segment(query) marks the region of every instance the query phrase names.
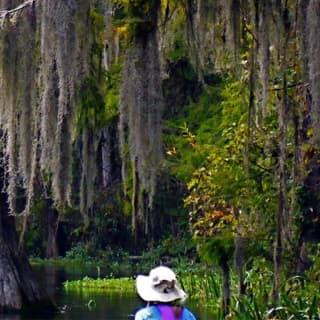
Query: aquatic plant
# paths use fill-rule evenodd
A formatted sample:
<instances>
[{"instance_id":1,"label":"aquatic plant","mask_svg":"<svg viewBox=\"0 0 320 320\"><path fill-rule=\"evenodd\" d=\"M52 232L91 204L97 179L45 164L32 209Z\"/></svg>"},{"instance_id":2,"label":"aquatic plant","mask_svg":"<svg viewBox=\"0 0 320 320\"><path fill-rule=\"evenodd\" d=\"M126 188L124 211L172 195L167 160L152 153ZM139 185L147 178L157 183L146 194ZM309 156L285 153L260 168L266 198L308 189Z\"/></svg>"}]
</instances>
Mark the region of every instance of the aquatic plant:
<instances>
[{"instance_id":1,"label":"aquatic plant","mask_svg":"<svg viewBox=\"0 0 320 320\"><path fill-rule=\"evenodd\" d=\"M112 278L94 279L86 276L81 280L67 281L63 283L65 291L89 291L100 290L111 292L113 291L121 293L134 294L135 292L135 280L131 278Z\"/></svg>"}]
</instances>

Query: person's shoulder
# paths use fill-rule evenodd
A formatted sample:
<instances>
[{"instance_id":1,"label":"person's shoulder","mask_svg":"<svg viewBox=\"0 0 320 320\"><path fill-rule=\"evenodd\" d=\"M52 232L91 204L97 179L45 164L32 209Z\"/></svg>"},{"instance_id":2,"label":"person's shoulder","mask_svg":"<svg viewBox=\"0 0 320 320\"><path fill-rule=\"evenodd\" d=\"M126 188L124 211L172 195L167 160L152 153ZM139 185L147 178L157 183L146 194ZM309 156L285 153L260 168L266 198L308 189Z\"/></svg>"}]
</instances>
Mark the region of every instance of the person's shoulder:
<instances>
[{"instance_id":1,"label":"person's shoulder","mask_svg":"<svg viewBox=\"0 0 320 320\"><path fill-rule=\"evenodd\" d=\"M143 308L139 310L138 310L135 316L134 320L160 320L161 318L158 309L154 306L151 306Z\"/></svg>"},{"instance_id":2,"label":"person's shoulder","mask_svg":"<svg viewBox=\"0 0 320 320\"><path fill-rule=\"evenodd\" d=\"M189 309L185 308L183 308L182 320L196 320L195 316L193 314Z\"/></svg>"}]
</instances>

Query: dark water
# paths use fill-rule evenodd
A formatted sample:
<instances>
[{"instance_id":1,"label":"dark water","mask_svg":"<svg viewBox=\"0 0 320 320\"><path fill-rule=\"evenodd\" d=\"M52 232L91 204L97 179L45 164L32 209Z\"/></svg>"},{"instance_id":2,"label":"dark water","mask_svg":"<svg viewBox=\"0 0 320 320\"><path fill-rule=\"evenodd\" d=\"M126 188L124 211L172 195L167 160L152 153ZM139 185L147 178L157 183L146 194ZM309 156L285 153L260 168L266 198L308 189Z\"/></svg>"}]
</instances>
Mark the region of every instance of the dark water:
<instances>
[{"instance_id":1,"label":"dark water","mask_svg":"<svg viewBox=\"0 0 320 320\"><path fill-rule=\"evenodd\" d=\"M48 292L57 306L59 311L55 313L51 313L44 310L44 314L40 314L33 313L26 315L4 315L0 316L1 320L28 320L32 319L55 320L107 320L133 319L132 315L135 309L142 306L141 302L136 295L124 294L109 294L104 291L98 292L66 292L63 288L62 283L67 280L81 279L85 276L97 277L97 270L93 269L89 270L85 270L77 268L71 269L63 269L51 266L49 267L36 267L34 268L40 281L46 288ZM197 317L198 320L213 320L212 315L206 310L189 302L188 306ZM103 271L100 276L104 276Z\"/></svg>"}]
</instances>

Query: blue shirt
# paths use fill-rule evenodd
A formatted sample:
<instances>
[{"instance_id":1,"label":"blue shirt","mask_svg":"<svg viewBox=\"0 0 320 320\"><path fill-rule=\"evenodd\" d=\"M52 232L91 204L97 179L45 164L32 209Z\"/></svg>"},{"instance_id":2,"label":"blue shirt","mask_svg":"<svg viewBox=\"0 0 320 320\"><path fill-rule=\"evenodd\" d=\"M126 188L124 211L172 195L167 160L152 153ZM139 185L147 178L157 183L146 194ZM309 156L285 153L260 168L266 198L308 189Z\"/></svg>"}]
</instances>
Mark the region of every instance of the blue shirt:
<instances>
[{"instance_id":1,"label":"blue shirt","mask_svg":"<svg viewBox=\"0 0 320 320\"><path fill-rule=\"evenodd\" d=\"M151 306L140 309L136 314L134 320L162 320L161 317L161 313L159 309L155 306ZM196 320L195 316L190 312L187 308L183 307L182 316L181 320Z\"/></svg>"}]
</instances>

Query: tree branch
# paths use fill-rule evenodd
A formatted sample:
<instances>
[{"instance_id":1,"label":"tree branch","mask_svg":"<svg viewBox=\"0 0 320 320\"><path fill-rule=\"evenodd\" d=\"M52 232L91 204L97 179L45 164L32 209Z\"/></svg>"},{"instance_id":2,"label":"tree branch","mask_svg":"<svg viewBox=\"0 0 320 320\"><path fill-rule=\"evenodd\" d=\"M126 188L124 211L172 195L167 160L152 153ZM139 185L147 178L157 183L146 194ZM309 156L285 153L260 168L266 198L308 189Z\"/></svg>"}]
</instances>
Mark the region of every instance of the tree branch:
<instances>
[{"instance_id":1,"label":"tree branch","mask_svg":"<svg viewBox=\"0 0 320 320\"><path fill-rule=\"evenodd\" d=\"M308 87L311 84L307 83L299 82L298 83L294 83L289 85L287 85L287 89L294 88ZM285 89L282 86L280 87L274 87L267 90L269 91L282 91Z\"/></svg>"},{"instance_id":2,"label":"tree branch","mask_svg":"<svg viewBox=\"0 0 320 320\"><path fill-rule=\"evenodd\" d=\"M26 8L34 5L36 0L28 0L26 1L17 7L13 9L7 10L0 10L0 29L3 29L6 18L10 18L16 14L18 12Z\"/></svg>"},{"instance_id":3,"label":"tree branch","mask_svg":"<svg viewBox=\"0 0 320 320\"><path fill-rule=\"evenodd\" d=\"M28 6L33 5L33 3L36 1L34 0L28 0L26 1L17 7L13 9L9 10L0 10L0 16L1 16L14 13L23 9Z\"/></svg>"}]
</instances>

